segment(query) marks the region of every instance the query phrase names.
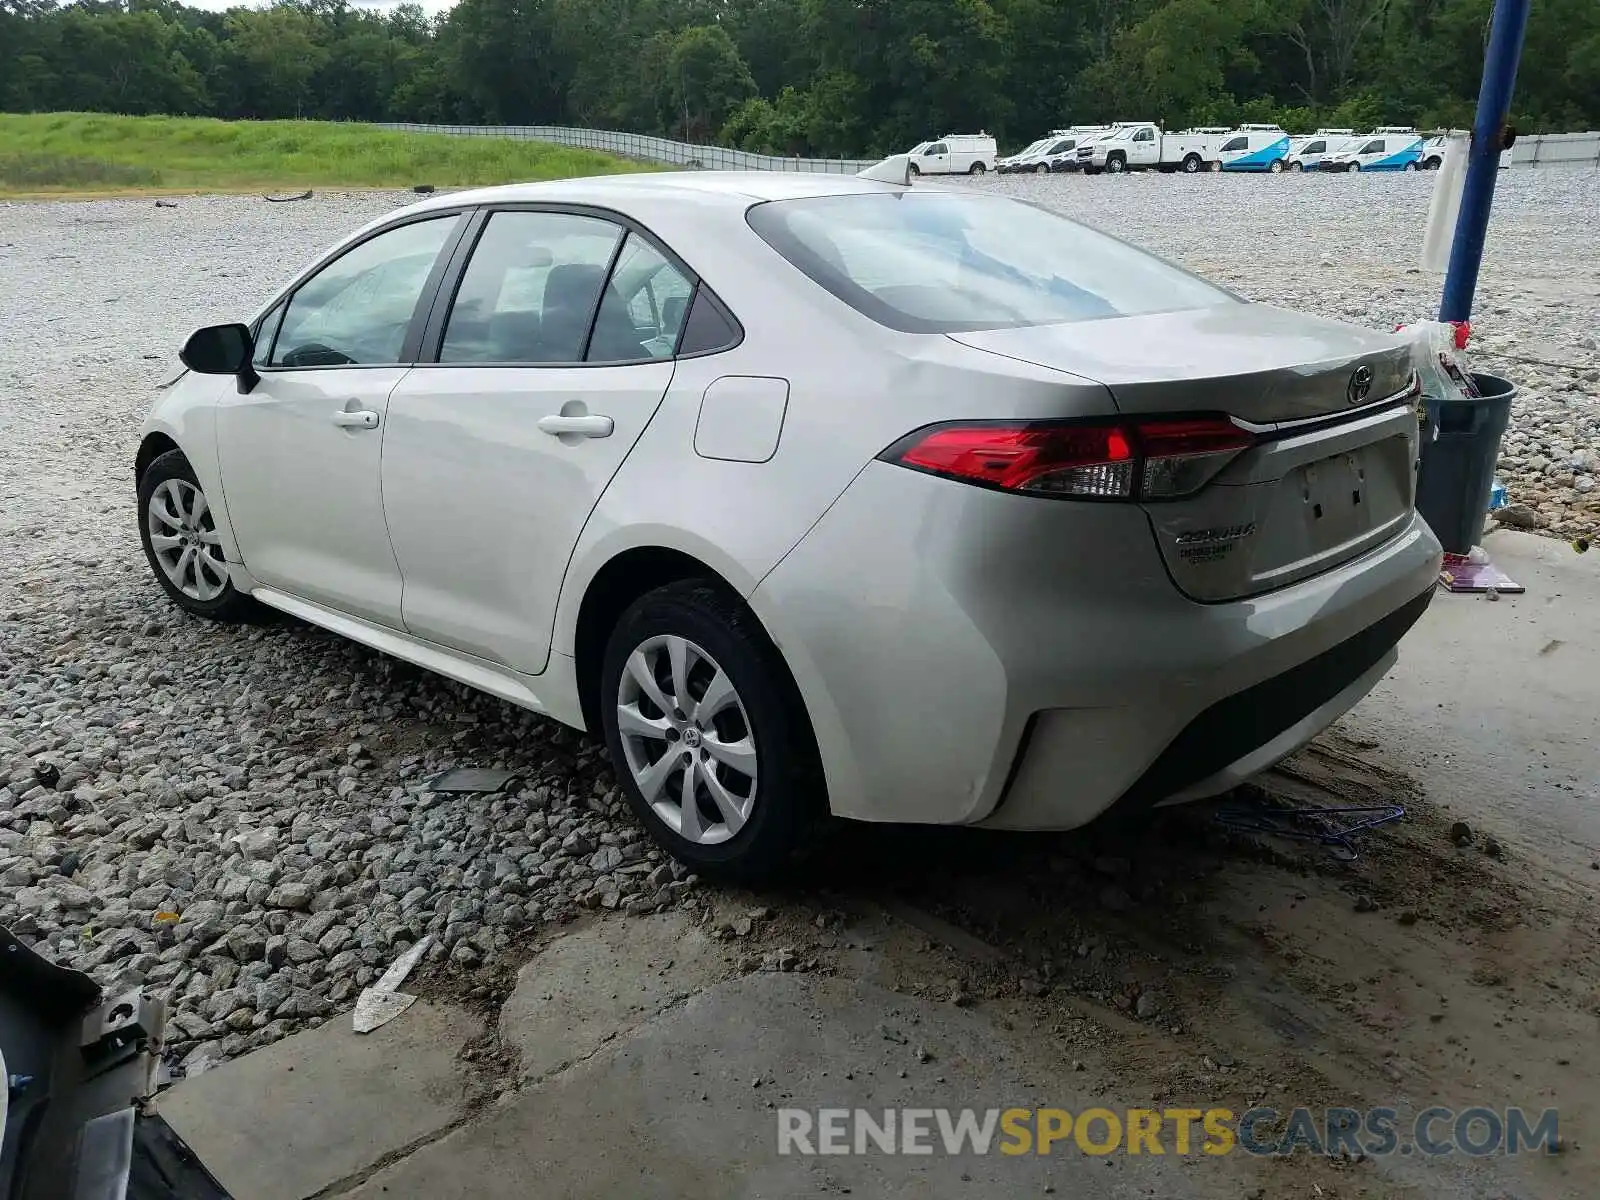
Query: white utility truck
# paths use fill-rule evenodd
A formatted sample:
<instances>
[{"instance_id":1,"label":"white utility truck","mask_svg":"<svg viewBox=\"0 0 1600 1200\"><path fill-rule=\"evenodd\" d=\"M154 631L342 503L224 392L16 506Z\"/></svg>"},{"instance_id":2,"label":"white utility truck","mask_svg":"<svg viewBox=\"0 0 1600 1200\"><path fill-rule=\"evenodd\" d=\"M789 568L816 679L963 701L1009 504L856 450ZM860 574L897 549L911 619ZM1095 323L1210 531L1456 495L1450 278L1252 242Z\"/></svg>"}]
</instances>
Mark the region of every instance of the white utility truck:
<instances>
[{"instance_id":1,"label":"white utility truck","mask_svg":"<svg viewBox=\"0 0 1600 1200\"><path fill-rule=\"evenodd\" d=\"M1218 162L1219 135L1199 132L1164 133L1158 125L1148 122L1118 123L1112 131L1088 145L1081 145L1077 152L1078 167L1090 175L1102 172L1115 174L1139 169L1180 170L1190 174L1215 167Z\"/></svg>"},{"instance_id":2,"label":"white utility truck","mask_svg":"<svg viewBox=\"0 0 1600 1200\"><path fill-rule=\"evenodd\" d=\"M995 168L997 153L996 139L991 135L981 132L977 134L947 134L936 140L919 144L909 152L910 170L912 175L965 174L978 175Z\"/></svg>"}]
</instances>

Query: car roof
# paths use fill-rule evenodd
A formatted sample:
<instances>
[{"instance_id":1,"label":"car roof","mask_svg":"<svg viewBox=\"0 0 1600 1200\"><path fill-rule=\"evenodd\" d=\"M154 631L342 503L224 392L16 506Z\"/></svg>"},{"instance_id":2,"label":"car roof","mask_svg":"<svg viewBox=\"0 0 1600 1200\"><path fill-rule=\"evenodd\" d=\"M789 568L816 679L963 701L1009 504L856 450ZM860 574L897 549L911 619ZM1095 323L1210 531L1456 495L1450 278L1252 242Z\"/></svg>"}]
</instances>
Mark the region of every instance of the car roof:
<instances>
[{"instance_id":1,"label":"car roof","mask_svg":"<svg viewBox=\"0 0 1600 1200\"><path fill-rule=\"evenodd\" d=\"M850 175L810 172L714 171L644 172L496 186L436 195L412 208L416 211L437 207L517 203L565 203L625 207L641 204L723 205L743 209L760 202L846 194L896 192L903 188Z\"/></svg>"}]
</instances>

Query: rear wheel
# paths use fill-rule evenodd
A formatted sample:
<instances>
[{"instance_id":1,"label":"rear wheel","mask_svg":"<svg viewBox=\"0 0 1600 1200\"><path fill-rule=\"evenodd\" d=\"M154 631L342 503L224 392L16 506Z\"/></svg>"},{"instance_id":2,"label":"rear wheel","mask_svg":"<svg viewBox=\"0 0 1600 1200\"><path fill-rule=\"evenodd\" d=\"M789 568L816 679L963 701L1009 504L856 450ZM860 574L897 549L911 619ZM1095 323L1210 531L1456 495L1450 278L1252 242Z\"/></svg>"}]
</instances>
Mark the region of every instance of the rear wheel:
<instances>
[{"instance_id":1,"label":"rear wheel","mask_svg":"<svg viewBox=\"0 0 1600 1200\"><path fill-rule=\"evenodd\" d=\"M687 580L646 593L625 612L611 635L603 661L600 688L602 721L607 747L632 808L658 842L678 859L698 870L750 878L772 872L792 853L820 809L824 792L816 748L797 692L777 652L747 607L709 580Z\"/></svg>"},{"instance_id":2,"label":"rear wheel","mask_svg":"<svg viewBox=\"0 0 1600 1200\"><path fill-rule=\"evenodd\" d=\"M975 176L984 174L986 170L985 165L981 162L974 162L969 168L968 173Z\"/></svg>"},{"instance_id":3,"label":"rear wheel","mask_svg":"<svg viewBox=\"0 0 1600 1200\"><path fill-rule=\"evenodd\" d=\"M232 584L213 513L194 470L180 450L171 450L152 461L137 483L141 544L158 583L177 606L194 615L220 621L238 621L256 618L263 612L252 598L238 591Z\"/></svg>"},{"instance_id":4,"label":"rear wheel","mask_svg":"<svg viewBox=\"0 0 1600 1200\"><path fill-rule=\"evenodd\" d=\"M1284 161L1281 159L1274 159L1268 168L1271 173L1282 173L1284 169Z\"/></svg>"},{"instance_id":5,"label":"rear wheel","mask_svg":"<svg viewBox=\"0 0 1600 1200\"><path fill-rule=\"evenodd\" d=\"M1203 164L1201 158L1196 154L1191 153L1185 157L1182 163L1182 170L1186 173L1194 174L1200 171Z\"/></svg>"},{"instance_id":6,"label":"rear wheel","mask_svg":"<svg viewBox=\"0 0 1600 1200\"><path fill-rule=\"evenodd\" d=\"M1403 170L1410 172L1414 172L1418 170L1418 163L1414 162L1407 162L1404 166Z\"/></svg>"}]
</instances>

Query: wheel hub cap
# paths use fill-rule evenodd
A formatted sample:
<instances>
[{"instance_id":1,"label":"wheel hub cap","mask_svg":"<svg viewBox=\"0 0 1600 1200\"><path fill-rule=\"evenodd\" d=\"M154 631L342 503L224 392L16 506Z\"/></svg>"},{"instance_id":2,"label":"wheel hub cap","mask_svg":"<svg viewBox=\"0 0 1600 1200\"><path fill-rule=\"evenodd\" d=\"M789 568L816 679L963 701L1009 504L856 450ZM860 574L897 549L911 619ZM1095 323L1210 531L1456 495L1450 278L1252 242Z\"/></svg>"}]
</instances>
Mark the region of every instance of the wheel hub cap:
<instances>
[{"instance_id":1,"label":"wheel hub cap","mask_svg":"<svg viewBox=\"0 0 1600 1200\"><path fill-rule=\"evenodd\" d=\"M758 754L747 712L728 675L703 648L677 635L657 635L642 642L630 655L621 678L616 699L618 727L626 767L652 811L673 831L693 843L710 845L728 841L749 821L757 799Z\"/></svg>"},{"instance_id":2,"label":"wheel hub cap","mask_svg":"<svg viewBox=\"0 0 1600 1200\"><path fill-rule=\"evenodd\" d=\"M214 600L222 594L228 583L227 567L213 517L202 490L186 480L175 478L162 481L152 493L144 516L152 554L159 568L171 584L186 596L202 602Z\"/></svg>"}]
</instances>

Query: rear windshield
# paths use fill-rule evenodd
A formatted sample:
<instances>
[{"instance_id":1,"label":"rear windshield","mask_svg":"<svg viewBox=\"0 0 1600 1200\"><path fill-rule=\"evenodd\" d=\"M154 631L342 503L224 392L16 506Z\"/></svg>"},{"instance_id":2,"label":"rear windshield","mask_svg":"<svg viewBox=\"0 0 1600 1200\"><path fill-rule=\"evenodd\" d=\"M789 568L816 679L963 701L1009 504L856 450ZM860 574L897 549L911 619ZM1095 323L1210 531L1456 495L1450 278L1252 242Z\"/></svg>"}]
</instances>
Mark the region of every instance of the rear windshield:
<instances>
[{"instance_id":1,"label":"rear windshield","mask_svg":"<svg viewBox=\"0 0 1600 1200\"><path fill-rule=\"evenodd\" d=\"M955 192L909 191L896 193L868 193L770 202L752 207L747 217L755 232L808 277L864 315L894 330L917 333L948 333L1060 323L1208 307L1235 301L1234 296L1126 243L1034 205L1010 199Z\"/></svg>"}]
</instances>

